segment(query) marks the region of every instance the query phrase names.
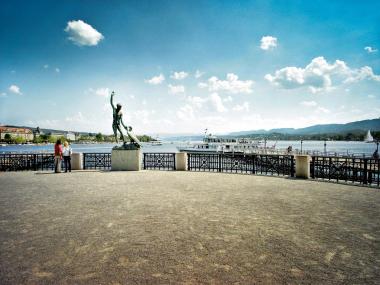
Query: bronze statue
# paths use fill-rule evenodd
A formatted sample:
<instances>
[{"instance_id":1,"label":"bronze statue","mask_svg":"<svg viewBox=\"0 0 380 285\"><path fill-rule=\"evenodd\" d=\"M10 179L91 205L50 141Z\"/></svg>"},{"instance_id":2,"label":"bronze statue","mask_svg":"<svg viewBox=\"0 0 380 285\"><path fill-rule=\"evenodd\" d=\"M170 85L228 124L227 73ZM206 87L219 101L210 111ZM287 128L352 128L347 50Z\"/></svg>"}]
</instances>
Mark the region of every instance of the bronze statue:
<instances>
[{"instance_id":1,"label":"bronze statue","mask_svg":"<svg viewBox=\"0 0 380 285\"><path fill-rule=\"evenodd\" d=\"M110 102L113 110L113 121L112 126L116 142L118 143L119 142L118 137L118 130L120 134L120 138L123 142L123 148L126 149L138 149L142 146L140 142L137 138L132 132L132 128L130 125L129 127L124 124L122 117L122 105L118 103L115 108L114 104L113 103L113 98L115 94L114 91L111 94ZM121 129L122 125L126 131L130 141L130 144L127 144L127 142Z\"/></svg>"}]
</instances>

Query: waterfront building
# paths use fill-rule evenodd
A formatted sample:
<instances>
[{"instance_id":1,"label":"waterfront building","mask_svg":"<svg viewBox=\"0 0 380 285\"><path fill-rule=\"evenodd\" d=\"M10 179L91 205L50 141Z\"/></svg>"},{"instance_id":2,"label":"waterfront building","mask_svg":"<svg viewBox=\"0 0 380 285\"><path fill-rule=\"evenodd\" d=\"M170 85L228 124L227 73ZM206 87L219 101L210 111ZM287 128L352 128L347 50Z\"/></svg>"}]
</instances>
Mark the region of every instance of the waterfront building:
<instances>
[{"instance_id":1,"label":"waterfront building","mask_svg":"<svg viewBox=\"0 0 380 285\"><path fill-rule=\"evenodd\" d=\"M0 140L5 140L6 135L8 134L13 138L20 137L26 140L27 141L32 141L33 139L33 134L32 130L28 128L10 127L4 126L0 126Z\"/></svg>"}]
</instances>

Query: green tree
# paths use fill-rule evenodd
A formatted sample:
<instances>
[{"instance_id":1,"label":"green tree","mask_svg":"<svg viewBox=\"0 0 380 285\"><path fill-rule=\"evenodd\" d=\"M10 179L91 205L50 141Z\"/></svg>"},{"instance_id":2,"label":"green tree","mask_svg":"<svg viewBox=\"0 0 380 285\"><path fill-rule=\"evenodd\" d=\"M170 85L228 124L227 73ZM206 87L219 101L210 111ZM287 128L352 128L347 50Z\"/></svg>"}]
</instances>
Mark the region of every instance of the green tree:
<instances>
[{"instance_id":1,"label":"green tree","mask_svg":"<svg viewBox=\"0 0 380 285\"><path fill-rule=\"evenodd\" d=\"M12 136L8 133L6 135L5 133L4 139L5 141L10 142L12 140Z\"/></svg>"},{"instance_id":2,"label":"green tree","mask_svg":"<svg viewBox=\"0 0 380 285\"><path fill-rule=\"evenodd\" d=\"M97 135L96 133L95 140L99 142L104 141L104 136L99 132Z\"/></svg>"}]
</instances>

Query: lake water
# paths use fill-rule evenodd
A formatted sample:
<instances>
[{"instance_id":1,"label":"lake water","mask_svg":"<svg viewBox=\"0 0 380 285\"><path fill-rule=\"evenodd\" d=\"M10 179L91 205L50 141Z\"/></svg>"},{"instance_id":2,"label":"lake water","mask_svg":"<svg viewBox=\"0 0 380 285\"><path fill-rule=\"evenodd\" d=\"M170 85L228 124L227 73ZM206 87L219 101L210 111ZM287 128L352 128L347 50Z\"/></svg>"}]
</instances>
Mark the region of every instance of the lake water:
<instances>
[{"instance_id":1,"label":"lake water","mask_svg":"<svg viewBox=\"0 0 380 285\"><path fill-rule=\"evenodd\" d=\"M327 141L326 146L327 153L333 153L362 155L371 156L376 148L376 144L372 143L339 141ZM45 145L14 145L0 146L0 153L30 153L53 152L54 146L53 144L49 144ZM74 152L94 152L98 153L107 152L111 152L112 148L115 144L113 143L89 144L74 144L71 145ZM143 143L142 152L178 152L177 147L189 144L189 142L180 142L163 142L163 144L159 146L153 146L149 143ZM324 152L324 141L304 141L302 148L305 151L315 151ZM285 149L289 146L292 146L293 150L298 150L302 147L300 141L278 141L276 147L279 149ZM272 146L275 141L268 141L266 146ZM196 143L195 141L190 143Z\"/></svg>"}]
</instances>

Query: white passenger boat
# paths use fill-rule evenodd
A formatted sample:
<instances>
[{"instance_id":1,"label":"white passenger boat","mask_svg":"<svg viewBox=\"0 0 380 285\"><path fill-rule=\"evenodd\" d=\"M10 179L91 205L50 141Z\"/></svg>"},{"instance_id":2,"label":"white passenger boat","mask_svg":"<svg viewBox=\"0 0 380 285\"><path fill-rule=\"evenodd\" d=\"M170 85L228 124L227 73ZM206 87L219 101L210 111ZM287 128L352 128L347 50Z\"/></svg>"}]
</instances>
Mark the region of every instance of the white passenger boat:
<instances>
[{"instance_id":1,"label":"white passenger boat","mask_svg":"<svg viewBox=\"0 0 380 285\"><path fill-rule=\"evenodd\" d=\"M253 140L249 138L232 138L228 137L220 138L210 134L206 134L202 142L198 143L190 143L177 147L180 152L190 152L219 153L261 153L275 149L275 144L269 147L266 145L266 141L261 141Z\"/></svg>"}]
</instances>

